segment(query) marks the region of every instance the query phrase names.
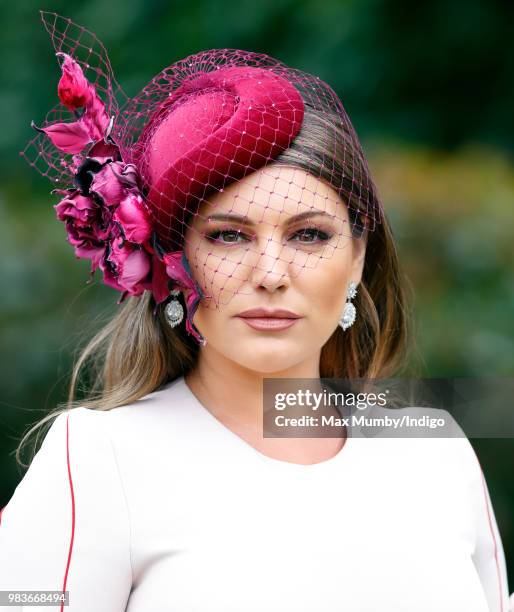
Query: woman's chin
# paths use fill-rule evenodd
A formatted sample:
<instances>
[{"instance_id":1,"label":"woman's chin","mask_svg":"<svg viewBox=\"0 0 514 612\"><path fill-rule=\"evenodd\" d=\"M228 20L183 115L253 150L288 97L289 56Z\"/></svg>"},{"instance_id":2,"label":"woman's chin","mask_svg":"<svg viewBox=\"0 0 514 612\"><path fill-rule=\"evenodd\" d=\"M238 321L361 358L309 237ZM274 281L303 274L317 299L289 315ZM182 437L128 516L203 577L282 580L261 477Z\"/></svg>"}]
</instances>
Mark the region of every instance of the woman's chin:
<instances>
[{"instance_id":1,"label":"woman's chin","mask_svg":"<svg viewBox=\"0 0 514 612\"><path fill-rule=\"evenodd\" d=\"M256 372L267 373L273 373L285 370L299 362L299 355L302 354L297 345L284 340L280 341L276 340L273 342L260 340L245 341L244 346L239 349L233 359L246 368Z\"/></svg>"}]
</instances>

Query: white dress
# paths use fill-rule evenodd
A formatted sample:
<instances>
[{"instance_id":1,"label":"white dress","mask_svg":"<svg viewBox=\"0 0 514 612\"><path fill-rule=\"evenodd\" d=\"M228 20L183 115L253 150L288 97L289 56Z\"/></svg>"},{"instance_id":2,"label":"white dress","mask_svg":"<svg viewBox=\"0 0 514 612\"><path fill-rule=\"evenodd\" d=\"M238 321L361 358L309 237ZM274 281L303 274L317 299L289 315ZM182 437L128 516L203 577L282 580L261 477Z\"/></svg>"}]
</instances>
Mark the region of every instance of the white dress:
<instances>
[{"instance_id":1,"label":"white dress","mask_svg":"<svg viewBox=\"0 0 514 612\"><path fill-rule=\"evenodd\" d=\"M504 553L487 487L477 458L468 438L362 438L349 436L341 451L329 460L311 465L301 465L267 457L226 427L199 402L182 377L133 404L102 412L81 407L62 414L53 422L38 453L2 513L0 525L0 591L40 590L69 591L69 607L22 606L6 610L68 610L72 612L413 612L509 612L509 594Z\"/></svg>"}]
</instances>

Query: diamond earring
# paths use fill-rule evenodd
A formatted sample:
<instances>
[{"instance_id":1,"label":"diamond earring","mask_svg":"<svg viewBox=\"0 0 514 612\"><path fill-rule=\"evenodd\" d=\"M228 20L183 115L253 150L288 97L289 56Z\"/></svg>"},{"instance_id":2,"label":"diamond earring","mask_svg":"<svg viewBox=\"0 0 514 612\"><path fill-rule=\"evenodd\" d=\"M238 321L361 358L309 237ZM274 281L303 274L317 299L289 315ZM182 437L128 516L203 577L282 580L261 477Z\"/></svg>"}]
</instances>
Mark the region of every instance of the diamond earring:
<instances>
[{"instance_id":1,"label":"diamond earring","mask_svg":"<svg viewBox=\"0 0 514 612\"><path fill-rule=\"evenodd\" d=\"M184 310L182 305L177 299L173 299L166 305L165 310L165 317L167 322L172 329L181 323L184 317ZM180 294L180 290L174 288L169 294L175 298Z\"/></svg>"},{"instance_id":2,"label":"diamond earring","mask_svg":"<svg viewBox=\"0 0 514 612\"><path fill-rule=\"evenodd\" d=\"M355 320L356 316L356 309L354 305L351 301L357 294L357 289L356 291L357 283L351 281L348 288L347 297L348 301L345 304L342 316L338 324L345 330L353 324Z\"/></svg>"}]
</instances>

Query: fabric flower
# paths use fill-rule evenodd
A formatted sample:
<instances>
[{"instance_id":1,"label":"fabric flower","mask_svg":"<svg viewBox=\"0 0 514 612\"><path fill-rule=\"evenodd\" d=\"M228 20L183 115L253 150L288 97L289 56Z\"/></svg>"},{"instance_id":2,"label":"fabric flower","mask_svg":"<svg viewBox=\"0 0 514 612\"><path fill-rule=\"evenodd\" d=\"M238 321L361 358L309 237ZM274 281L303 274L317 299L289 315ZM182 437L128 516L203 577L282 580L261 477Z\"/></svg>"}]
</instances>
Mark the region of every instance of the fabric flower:
<instances>
[{"instance_id":1,"label":"fabric flower","mask_svg":"<svg viewBox=\"0 0 514 612\"><path fill-rule=\"evenodd\" d=\"M118 166L113 166L113 172L116 176L122 185L129 189L139 189L139 175L136 166L133 164L127 163L129 164L124 164L122 168Z\"/></svg>"},{"instance_id":2,"label":"fabric flower","mask_svg":"<svg viewBox=\"0 0 514 612\"><path fill-rule=\"evenodd\" d=\"M103 102L98 95L94 86L87 81L79 64L68 54L58 51L56 55L65 57L61 67L63 74L58 86L58 93L62 103L74 110L80 107L84 107L84 111L78 120L74 122L59 122L40 129L32 122L32 127L48 136L54 145L62 151L68 153L79 153L90 143L101 139L108 134L108 129L111 124Z\"/></svg>"},{"instance_id":3,"label":"fabric flower","mask_svg":"<svg viewBox=\"0 0 514 612\"><path fill-rule=\"evenodd\" d=\"M121 200L114 213L113 217L121 226L127 240L136 243L141 244L149 240L152 230L149 214L146 209L142 198L139 194L129 193L125 198Z\"/></svg>"},{"instance_id":4,"label":"fabric flower","mask_svg":"<svg viewBox=\"0 0 514 612\"><path fill-rule=\"evenodd\" d=\"M66 57L61 67L63 72L58 84L58 95L60 100L65 106L71 110L75 110L86 105L89 101L91 97L91 92L89 87L89 83L83 74L78 64L71 58L65 54L60 53Z\"/></svg>"},{"instance_id":5,"label":"fabric flower","mask_svg":"<svg viewBox=\"0 0 514 612\"><path fill-rule=\"evenodd\" d=\"M121 161L121 155L119 151L119 147L108 137L98 141L92 145L87 154L87 156L101 163L105 163L109 161Z\"/></svg>"},{"instance_id":6,"label":"fabric flower","mask_svg":"<svg viewBox=\"0 0 514 612\"><path fill-rule=\"evenodd\" d=\"M121 171L124 165L122 162L114 162L110 163L106 163L99 171L94 173L88 190L97 194L106 206L110 206L117 205L124 196L125 192L124 186L120 182L117 176L114 172L115 168Z\"/></svg>"},{"instance_id":7,"label":"fabric flower","mask_svg":"<svg viewBox=\"0 0 514 612\"><path fill-rule=\"evenodd\" d=\"M92 263L92 271L96 270L99 265L105 249L105 240L117 230L112 227L112 221L108 210L95 202L92 198L81 195L78 190L68 191L66 196L54 207L58 219L64 222L68 236L68 241L74 248L77 257L90 259Z\"/></svg>"},{"instance_id":8,"label":"fabric flower","mask_svg":"<svg viewBox=\"0 0 514 612\"><path fill-rule=\"evenodd\" d=\"M206 342L193 324L193 318L203 293L194 279L183 250L165 254L152 225L154 220L143 196L140 176L136 165L123 162L119 147L110 135L115 117L108 117L105 107L94 86L86 79L78 62L66 53L58 52L63 57L62 74L57 87L59 99L77 117L76 121L52 123L43 128L33 127L46 135L59 150L73 155L72 162L61 158L61 166L73 172L75 188L53 190L65 196L54 206L58 219L65 223L68 242L73 246L77 257L88 259L92 262L91 274L99 267L103 274L103 282L123 293L118 304L128 295L139 296L146 290L151 291L157 306L170 296L170 284L183 290L187 309L186 328L202 345Z\"/></svg>"},{"instance_id":9,"label":"fabric flower","mask_svg":"<svg viewBox=\"0 0 514 612\"><path fill-rule=\"evenodd\" d=\"M151 267L149 254L143 249L128 242L119 237L110 243L110 250L106 258L106 262L102 264L106 283L111 284L114 280L116 285L134 296L139 295L146 289L150 288L148 276Z\"/></svg>"}]
</instances>

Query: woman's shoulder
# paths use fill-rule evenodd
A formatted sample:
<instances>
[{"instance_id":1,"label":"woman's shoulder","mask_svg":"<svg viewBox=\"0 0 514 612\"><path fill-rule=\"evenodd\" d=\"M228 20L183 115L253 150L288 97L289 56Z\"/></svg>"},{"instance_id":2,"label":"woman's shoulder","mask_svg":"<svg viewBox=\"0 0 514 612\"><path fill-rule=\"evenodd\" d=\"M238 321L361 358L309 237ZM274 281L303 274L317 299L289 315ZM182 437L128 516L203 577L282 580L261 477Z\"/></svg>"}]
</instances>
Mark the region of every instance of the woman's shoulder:
<instances>
[{"instance_id":1,"label":"woman's shoulder","mask_svg":"<svg viewBox=\"0 0 514 612\"><path fill-rule=\"evenodd\" d=\"M182 376L168 383L132 402L106 410L81 407L75 410L74 418L81 432L101 430L110 441L114 448L121 453L124 449L145 453L151 446L168 447L178 448L187 433L198 431L196 418L192 417L194 413L191 398Z\"/></svg>"},{"instance_id":2,"label":"woman's shoulder","mask_svg":"<svg viewBox=\"0 0 514 612\"><path fill-rule=\"evenodd\" d=\"M186 417L189 413L189 408L191 401L183 377L179 377L132 402L103 411L98 411L107 415L103 420L111 422L111 426L122 425L127 427L131 425L139 427L153 426L171 422Z\"/></svg>"},{"instance_id":3,"label":"woman's shoulder","mask_svg":"<svg viewBox=\"0 0 514 612\"><path fill-rule=\"evenodd\" d=\"M187 416L188 395L184 391L182 377L166 384L133 402L110 409L101 409L84 406L73 407L56 413L46 426L39 448L31 461L36 467L44 458L45 462L60 460L65 449L70 449L88 459L83 465L91 465L96 458L112 453L112 442L124 438L140 438L149 430L155 431L165 427L170 435L175 429L171 423Z\"/></svg>"},{"instance_id":4,"label":"woman's shoulder","mask_svg":"<svg viewBox=\"0 0 514 612\"><path fill-rule=\"evenodd\" d=\"M97 427L108 427L109 422L132 422L141 424L159 419L176 417L187 408L189 398L185 388L184 378L180 377L161 386L155 390L131 402L107 409L80 406L64 411L58 415L51 428L65 427L68 417L87 428L88 426Z\"/></svg>"}]
</instances>

